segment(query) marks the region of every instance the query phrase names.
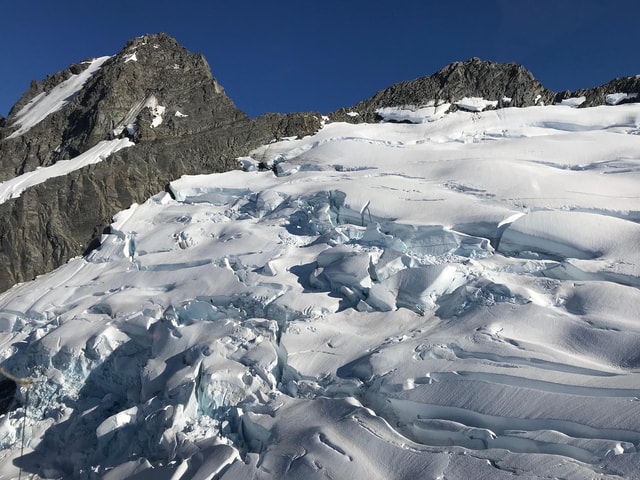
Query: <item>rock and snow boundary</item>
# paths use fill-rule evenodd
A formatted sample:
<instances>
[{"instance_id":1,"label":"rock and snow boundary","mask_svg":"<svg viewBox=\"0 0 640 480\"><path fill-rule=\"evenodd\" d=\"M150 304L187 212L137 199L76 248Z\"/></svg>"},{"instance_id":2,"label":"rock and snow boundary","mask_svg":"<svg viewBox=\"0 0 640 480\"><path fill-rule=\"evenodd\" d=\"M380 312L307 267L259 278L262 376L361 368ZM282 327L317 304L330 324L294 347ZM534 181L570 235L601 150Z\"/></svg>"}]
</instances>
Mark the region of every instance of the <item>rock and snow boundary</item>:
<instances>
[{"instance_id":1,"label":"rock and snow boundary","mask_svg":"<svg viewBox=\"0 0 640 480\"><path fill-rule=\"evenodd\" d=\"M178 179L163 193L118 214L100 250L0 295L0 357L2 367L17 376L34 378L24 433L24 404L0 418L1 476L15 478L17 466L42 478L419 478L507 478L517 474L529 477L604 478L634 477L640 457L639 293L640 279L640 105L580 109L553 106L438 115L434 104L416 124L328 124L314 136L269 144L240 159L246 170ZM20 458L20 438L25 433L26 453Z\"/></svg>"},{"instance_id":2,"label":"rock and snow boundary","mask_svg":"<svg viewBox=\"0 0 640 480\"><path fill-rule=\"evenodd\" d=\"M35 97L16 114L14 126L20 126L17 130L7 137L9 139L18 137L24 134L51 114L59 110L63 107L82 89L84 85L92 76L96 74L105 62L112 57L108 56L103 56L87 62L88 64L87 68L80 73L73 75L68 79L58 85L48 92L43 92Z\"/></svg>"},{"instance_id":3,"label":"rock and snow boundary","mask_svg":"<svg viewBox=\"0 0 640 480\"><path fill-rule=\"evenodd\" d=\"M0 183L0 204L5 202L10 199L18 197L26 189L47 181L48 179L66 175L71 172L92 164L105 160L108 156L124 148L129 147L135 144L127 138L119 139L101 141L92 148L72 159L59 161L53 165L46 167L41 167L33 171L25 173L4 182Z\"/></svg>"}]
</instances>

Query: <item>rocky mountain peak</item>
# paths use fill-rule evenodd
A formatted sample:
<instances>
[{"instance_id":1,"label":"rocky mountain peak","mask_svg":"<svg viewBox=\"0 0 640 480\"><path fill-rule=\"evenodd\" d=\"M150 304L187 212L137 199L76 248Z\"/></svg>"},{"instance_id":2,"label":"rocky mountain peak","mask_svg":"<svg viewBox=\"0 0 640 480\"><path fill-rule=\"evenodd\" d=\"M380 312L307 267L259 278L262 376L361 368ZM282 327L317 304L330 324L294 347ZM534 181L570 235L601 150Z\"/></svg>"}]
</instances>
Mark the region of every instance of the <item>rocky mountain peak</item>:
<instances>
[{"instance_id":1,"label":"rocky mountain peak","mask_svg":"<svg viewBox=\"0 0 640 480\"><path fill-rule=\"evenodd\" d=\"M203 75L212 78L210 66L202 54L191 52L177 42L177 40L163 32L155 34L148 34L129 40L118 54L117 57L122 57L125 61L131 59L134 54L138 52L142 54L139 58L136 54L136 61L143 65L149 65L153 67L164 64L166 68L173 68L171 61L178 60L182 62L181 67L188 70L192 68L200 70Z\"/></svg>"},{"instance_id":2,"label":"rocky mountain peak","mask_svg":"<svg viewBox=\"0 0 640 480\"><path fill-rule=\"evenodd\" d=\"M640 76L628 76L614 79L600 86L593 88L582 89L574 91L565 91L557 94L557 102L570 98L584 97L584 101L579 105L584 108L602 105L616 105L626 103L631 103L640 101Z\"/></svg>"},{"instance_id":3,"label":"rocky mountain peak","mask_svg":"<svg viewBox=\"0 0 640 480\"><path fill-rule=\"evenodd\" d=\"M520 82L540 88L543 86L535 79L532 73L522 66L514 63L499 63L491 61L484 61L476 57L474 57L466 61L453 63L442 68L432 75L440 82L443 89L456 87L462 91L467 89L466 93L494 95L491 89L493 82L493 88L515 89L514 82Z\"/></svg>"},{"instance_id":4,"label":"rocky mountain peak","mask_svg":"<svg viewBox=\"0 0 640 480\"><path fill-rule=\"evenodd\" d=\"M474 57L468 60L451 63L432 74L408 81L400 82L378 92L372 97L347 108L343 108L331 114L333 121L362 122L379 121L382 117L380 113L381 109L395 108L413 110L428 106L442 107L447 112L453 112L460 109L474 111L512 107L526 107L558 104L570 99L570 104L581 108L605 105L612 105L640 101L640 76L618 78L600 86L573 91L554 92L546 88L524 66L513 63L501 63L483 60Z\"/></svg>"},{"instance_id":5,"label":"rocky mountain peak","mask_svg":"<svg viewBox=\"0 0 640 480\"><path fill-rule=\"evenodd\" d=\"M525 67L512 63L500 63L482 60L476 57L467 60L455 62L444 67L433 74L408 81L400 82L380 91L369 99L365 100L342 112L337 112L337 117L345 119L344 114L348 109L360 113L356 121L374 121L378 119L377 111L382 108L395 107L417 108L428 105L450 104L448 111L454 111L462 107L464 99L475 98L494 103L484 108L522 107L552 103L556 94L545 88ZM350 120L355 121L353 115Z\"/></svg>"},{"instance_id":6,"label":"rocky mountain peak","mask_svg":"<svg viewBox=\"0 0 640 480\"><path fill-rule=\"evenodd\" d=\"M442 87L440 93L449 98L443 98L453 104L463 97L479 97L493 101L497 100L499 105L507 103L511 106L518 107L546 104L551 103L555 97L555 93L548 90L523 66L513 63L500 63L489 61L483 61L478 58L473 58L464 62L456 62L440 70L433 75Z\"/></svg>"},{"instance_id":7,"label":"rocky mountain peak","mask_svg":"<svg viewBox=\"0 0 640 480\"><path fill-rule=\"evenodd\" d=\"M128 42L118 54L109 58L93 59L76 64L40 82L34 82L12 110L0 135L0 180L79 155L101 141L122 135L130 136L136 141L147 141L166 136L179 136L245 119L246 115L238 110L212 75L208 64L202 55L189 52L170 36L162 33L140 37ZM40 110L47 112L42 118L32 118Z\"/></svg>"}]
</instances>

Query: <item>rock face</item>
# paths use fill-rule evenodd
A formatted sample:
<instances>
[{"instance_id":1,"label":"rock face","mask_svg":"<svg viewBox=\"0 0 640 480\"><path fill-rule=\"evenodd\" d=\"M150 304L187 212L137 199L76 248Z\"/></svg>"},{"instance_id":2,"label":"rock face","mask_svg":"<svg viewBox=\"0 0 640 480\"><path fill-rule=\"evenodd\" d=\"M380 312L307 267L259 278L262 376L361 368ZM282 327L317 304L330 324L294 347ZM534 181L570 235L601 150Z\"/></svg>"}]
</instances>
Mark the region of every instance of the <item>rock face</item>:
<instances>
[{"instance_id":1,"label":"rock face","mask_svg":"<svg viewBox=\"0 0 640 480\"><path fill-rule=\"evenodd\" d=\"M0 180L6 179L77 156L104 140L127 136L136 142L135 146L124 149L101 162L49 180L26 190L17 198L0 203L0 291L58 267L72 257L82 254L95 245L116 212L163 190L168 182L185 174L210 173L239 168L235 158L247 154L250 150L279 137L311 134L320 128L320 114L266 115L253 120L237 109L211 74L203 55L190 53L165 34L144 36L128 42L120 53L106 60L62 106L22 133L20 111L33 100L37 101L63 83L74 80L91 66L91 61L75 65L41 82L35 82L11 111L0 131Z\"/></svg>"},{"instance_id":2,"label":"rock face","mask_svg":"<svg viewBox=\"0 0 640 480\"><path fill-rule=\"evenodd\" d=\"M629 77L618 78L598 87L573 91L567 91L559 93L556 100L558 102L570 98L585 97L585 101L579 106L583 108L604 105L609 105L636 102L640 101L640 77L639 76ZM623 94L618 98L616 98L618 94Z\"/></svg>"}]
</instances>

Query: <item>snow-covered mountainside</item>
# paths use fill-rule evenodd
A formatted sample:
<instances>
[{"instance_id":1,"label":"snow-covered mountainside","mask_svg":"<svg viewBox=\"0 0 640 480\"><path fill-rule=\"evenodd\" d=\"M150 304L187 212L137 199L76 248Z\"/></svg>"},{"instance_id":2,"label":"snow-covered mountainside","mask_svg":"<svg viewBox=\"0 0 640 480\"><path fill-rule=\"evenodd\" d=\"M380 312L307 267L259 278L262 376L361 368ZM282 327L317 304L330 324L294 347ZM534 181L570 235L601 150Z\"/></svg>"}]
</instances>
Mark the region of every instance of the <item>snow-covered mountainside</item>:
<instances>
[{"instance_id":1,"label":"snow-covered mountainside","mask_svg":"<svg viewBox=\"0 0 640 480\"><path fill-rule=\"evenodd\" d=\"M0 418L0 478L17 478L18 469L41 478L171 479L394 478L638 478L640 458L640 103L574 109L575 103L436 115L437 104L407 111L412 123L328 123L313 136L270 143L238 159L244 170L180 178L160 193L119 213L99 249L29 283L18 284L0 296L0 354L4 371L34 382L17 390L18 404ZM496 99L469 99L463 103L477 109Z\"/></svg>"},{"instance_id":2,"label":"snow-covered mountainside","mask_svg":"<svg viewBox=\"0 0 640 480\"><path fill-rule=\"evenodd\" d=\"M219 172L237 168L235 158L277 137L315 133L320 125L320 116L305 114L274 114L252 119L236 108L212 75L208 64L202 55L190 52L167 34L150 34L129 41L119 53L81 62L40 82L34 81L4 121L0 121L0 187L0 293L18 282L28 281L65 263L71 258L85 254L95 246L117 212L164 189L167 183L183 175Z\"/></svg>"}]
</instances>

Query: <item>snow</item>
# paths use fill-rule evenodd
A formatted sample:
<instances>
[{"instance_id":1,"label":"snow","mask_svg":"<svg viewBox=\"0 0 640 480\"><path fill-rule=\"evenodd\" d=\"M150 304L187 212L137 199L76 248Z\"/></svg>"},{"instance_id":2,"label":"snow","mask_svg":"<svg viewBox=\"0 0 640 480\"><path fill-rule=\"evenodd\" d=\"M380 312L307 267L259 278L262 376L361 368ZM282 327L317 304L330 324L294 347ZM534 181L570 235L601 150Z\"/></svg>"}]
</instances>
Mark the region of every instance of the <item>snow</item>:
<instances>
[{"instance_id":1,"label":"snow","mask_svg":"<svg viewBox=\"0 0 640 480\"><path fill-rule=\"evenodd\" d=\"M151 128L156 128L163 123L163 116L166 110L166 106L162 106L158 104L156 99L153 95L148 103L147 101L147 106L151 109L152 117Z\"/></svg>"},{"instance_id":2,"label":"snow","mask_svg":"<svg viewBox=\"0 0 640 480\"><path fill-rule=\"evenodd\" d=\"M31 378L24 458L19 456L24 406L0 417L0 473L6 478L17 477L16 464L44 478L513 478L636 478L640 454L639 314L640 310L640 104L575 109L547 106L436 115L434 105L380 110L385 122L373 124L327 123L315 136L269 143L238 159L244 169L218 174L181 177L165 191L116 215L100 249L0 295L0 367L15 376ZM274 168L260 171L259 162ZM25 387L16 396L25 401Z\"/></svg>"},{"instance_id":3,"label":"snow","mask_svg":"<svg viewBox=\"0 0 640 480\"><path fill-rule=\"evenodd\" d=\"M131 61L137 62L137 52L133 52L135 53L125 55L124 58L124 63L127 63Z\"/></svg>"},{"instance_id":4,"label":"snow","mask_svg":"<svg viewBox=\"0 0 640 480\"><path fill-rule=\"evenodd\" d=\"M15 138L21 136L48 116L64 107L82 88L87 81L98 72L104 62L111 58L108 56L104 56L95 59L89 62L89 66L79 74L72 76L58 85L48 92L39 94L26 105L16 114L14 123L10 126L19 128L6 138Z\"/></svg>"},{"instance_id":5,"label":"snow","mask_svg":"<svg viewBox=\"0 0 640 480\"><path fill-rule=\"evenodd\" d=\"M586 100L586 96L582 96L580 97L573 97L564 99L558 104L561 105L573 107L578 107L583 104Z\"/></svg>"},{"instance_id":6,"label":"snow","mask_svg":"<svg viewBox=\"0 0 640 480\"><path fill-rule=\"evenodd\" d=\"M611 94L606 94L605 100L608 105L617 105L625 100L629 100L634 99L638 97L638 93L615 93Z\"/></svg>"},{"instance_id":7,"label":"snow","mask_svg":"<svg viewBox=\"0 0 640 480\"><path fill-rule=\"evenodd\" d=\"M480 112L484 110L488 107L496 107L499 101L492 101L486 100L481 97L464 97L464 98L454 103L461 109L473 112Z\"/></svg>"},{"instance_id":8,"label":"snow","mask_svg":"<svg viewBox=\"0 0 640 480\"><path fill-rule=\"evenodd\" d=\"M102 141L90 149L74 158L69 160L58 161L53 165L46 167L41 167L33 171L28 172L8 180L0 184L0 205L10 199L18 197L26 189L44 182L51 178L62 176L91 164L98 163L119 150L134 145L128 138L106 141Z\"/></svg>"},{"instance_id":9,"label":"snow","mask_svg":"<svg viewBox=\"0 0 640 480\"><path fill-rule=\"evenodd\" d=\"M413 106L397 107L385 107L376 110L376 113L385 121L420 123L430 122L442 118L450 107L450 103L443 103L436 106L435 101L431 101L426 106L418 107Z\"/></svg>"},{"instance_id":10,"label":"snow","mask_svg":"<svg viewBox=\"0 0 640 480\"><path fill-rule=\"evenodd\" d=\"M135 134L139 127L137 124L133 123L143 109L147 108L151 111L152 119L151 128L157 128L162 122L166 107L159 105L157 98L152 93L132 105L124 119L112 130L112 136L119 137L125 128L130 136L131 135ZM177 112L175 116L179 116Z\"/></svg>"}]
</instances>

